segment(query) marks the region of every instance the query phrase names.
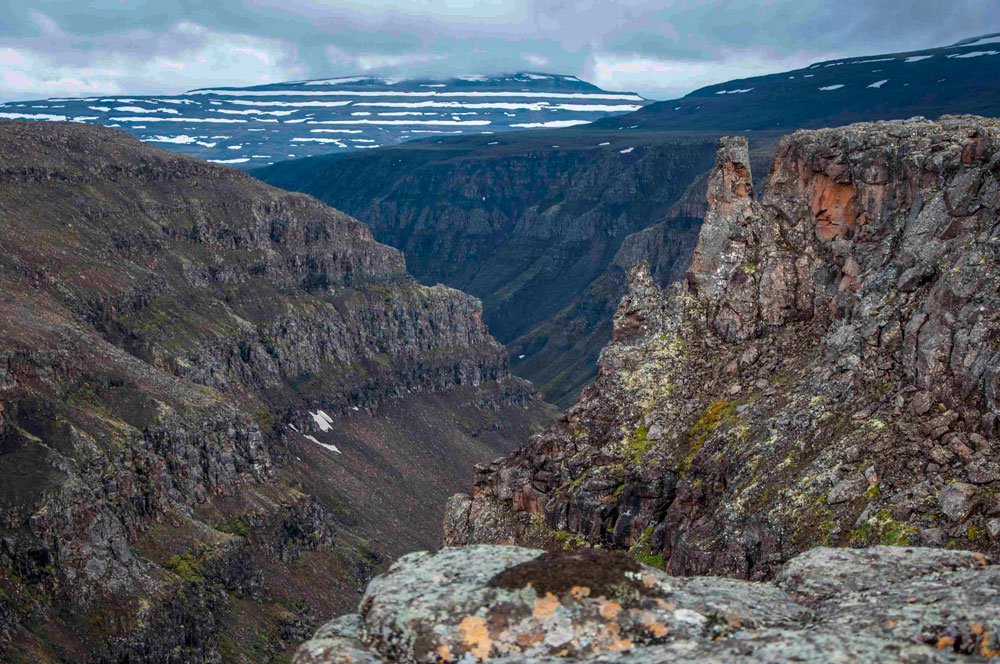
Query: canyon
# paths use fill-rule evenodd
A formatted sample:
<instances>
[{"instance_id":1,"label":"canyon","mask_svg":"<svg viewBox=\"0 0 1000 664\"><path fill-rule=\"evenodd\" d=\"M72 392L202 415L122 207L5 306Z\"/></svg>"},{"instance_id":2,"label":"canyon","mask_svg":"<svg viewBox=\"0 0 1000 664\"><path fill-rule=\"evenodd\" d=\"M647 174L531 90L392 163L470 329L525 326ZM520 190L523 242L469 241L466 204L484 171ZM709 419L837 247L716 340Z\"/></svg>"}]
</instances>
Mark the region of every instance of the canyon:
<instances>
[{"instance_id":1,"label":"canyon","mask_svg":"<svg viewBox=\"0 0 1000 664\"><path fill-rule=\"evenodd\" d=\"M663 290L643 262L629 269L629 287L615 314L612 342L602 351L597 380L553 427L507 457L478 467L472 494L453 497L444 523L448 548L406 555L371 582L357 610L327 623L296 653L296 664L412 662L723 662L828 661L985 662L1000 657L1000 524L998 293L1000 121L973 116L948 116L794 132L780 141L761 196L754 191L747 138L723 137L706 184L707 208L689 270L682 281Z\"/></svg>"}]
</instances>

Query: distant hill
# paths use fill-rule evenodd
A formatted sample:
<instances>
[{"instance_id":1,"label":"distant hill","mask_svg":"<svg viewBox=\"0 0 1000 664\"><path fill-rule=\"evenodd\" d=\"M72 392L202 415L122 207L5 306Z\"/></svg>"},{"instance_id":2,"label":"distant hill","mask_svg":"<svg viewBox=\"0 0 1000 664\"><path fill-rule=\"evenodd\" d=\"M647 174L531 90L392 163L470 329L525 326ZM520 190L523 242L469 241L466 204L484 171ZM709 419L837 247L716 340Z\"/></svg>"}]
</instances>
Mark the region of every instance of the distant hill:
<instances>
[{"instance_id":1,"label":"distant hill","mask_svg":"<svg viewBox=\"0 0 1000 664\"><path fill-rule=\"evenodd\" d=\"M0 104L0 119L74 121L121 128L143 141L219 163L257 167L290 158L376 148L420 137L494 133L522 129L570 127L611 115L634 111L651 102L631 92L609 92L571 76L525 72L498 76L468 76L446 80L351 77L279 83L252 87L199 89L176 96L119 96L51 99Z\"/></svg>"},{"instance_id":2,"label":"distant hill","mask_svg":"<svg viewBox=\"0 0 1000 664\"><path fill-rule=\"evenodd\" d=\"M731 81L702 88L679 99L651 104L633 113L596 122L594 128L658 130L707 130L730 131L810 128L842 125L860 121L895 119L919 116L934 118L947 114L1000 115L1000 33L963 40L951 46L904 53L876 55L821 62L802 69Z\"/></svg>"}]
</instances>

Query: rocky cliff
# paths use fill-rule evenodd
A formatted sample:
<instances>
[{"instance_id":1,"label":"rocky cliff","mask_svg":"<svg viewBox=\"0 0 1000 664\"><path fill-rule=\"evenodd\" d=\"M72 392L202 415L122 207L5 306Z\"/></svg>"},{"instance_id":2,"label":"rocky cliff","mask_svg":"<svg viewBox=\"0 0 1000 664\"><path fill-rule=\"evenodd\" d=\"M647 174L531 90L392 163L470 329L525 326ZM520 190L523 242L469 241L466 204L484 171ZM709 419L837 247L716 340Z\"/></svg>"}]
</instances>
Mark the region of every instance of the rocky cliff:
<instances>
[{"instance_id":1,"label":"rocky cliff","mask_svg":"<svg viewBox=\"0 0 1000 664\"><path fill-rule=\"evenodd\" d=\"M404 251L413 276L426 283L443 283L483 298L485 320L498 339L509 347L513 372L532 381L549 401L568 407L594 376L598 351L610 340L610 314L624 293L625 277L615 260L628 236L660 222L676 249L661 252L662 272L667 278L684 274L701 216L674 215L663 220L694 179L711 168L717 134L647 134L566 130L418 142L339 158L319 158L291 161L253 172L273 185L307 193L354 215L371 226L377 239Z\"/></svg>"},{"instance_id":2,"label":"rocky cliff","mask_svg":"<svg viewBox=\"0 0 1000 664\"><path fill-rule=\"evenodd\" d=\"M510 376L505 351L487 332L478 301L450 288L420 286L407 275L400 252L375 242L365 225L306 196L283 193L237 171L155 149L110 129L59 123L0 122L0 513L0 659L7 661L268 661L305 637L318 617L353 605L361 586L386 557L435 544L446 491L462 483L470 464L503 454L549 418L547 410L527 384Z\"/></svg>"},{"instance_id":3,"label":"rocky cliff","mask_svg":"<svg viewBox=\"0 0 1000 664\"><path fill-rule=\"evenodd\" d=\"M707 188L709 207L686 282L665 292L654 283L646 266L636 267L614 320L614 340L602 351L598 380L553 428L510 456L480 468L472 495L453 499L447 525L449 542L514 542L532 545L626 549L637 558L676 574L719 574L752 579L770 578L794 555L819 544L861 547L876 544L959 547L996 553L1000 547L1000 471L997 420L1000 379L998 234L1000 121L958 115L935 122L917 119L793 133L781 141L760 201L753 191L746 139L723 139Z\"/></svg>"},{"instance_id":4,"label":"rocky cliff","mask_svg":"<svg viewBox=\"0 0 1000 664\"><path fill-rule=\"evenodd\" d=\"M370 584L358 612L328 623L297 652L296 664L362 664L434 662L752 662L975 662L1000 657L1000 568L980 553L919 548L877 547L865 550L817 548L796 557L780 570L774 584L709 577L677 578L638 563L620 551L547 552L510 546L475 546L408 555Z\"/></svg>"}]
</instances>

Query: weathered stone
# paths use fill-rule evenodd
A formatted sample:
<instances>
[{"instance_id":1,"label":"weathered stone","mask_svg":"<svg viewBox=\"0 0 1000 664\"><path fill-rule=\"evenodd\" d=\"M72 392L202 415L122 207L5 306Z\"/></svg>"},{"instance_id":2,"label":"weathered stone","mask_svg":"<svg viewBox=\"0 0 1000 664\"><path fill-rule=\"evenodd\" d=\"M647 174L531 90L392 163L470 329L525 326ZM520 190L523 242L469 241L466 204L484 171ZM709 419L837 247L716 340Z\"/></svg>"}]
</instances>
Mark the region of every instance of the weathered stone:
<instances>
[{"instance_id":1,"label":"weathered stone","mask_svg":"<svg viewBox=\"0 0 1000 664\"><path fill-rule=\"evenodd\" d=\"M976 488L970 484L962 483L949 483L938 493L938 502L943 513L954 521L963 521L970 515L975 506L974 499L976 495Z\"/></svg>"},{"instance_id":2,"label":"weathered stone","mask_svg":"<svg viewBox=\"0 0 1000 664\"><path fill-rule=\"evenodd\" d=\"M800 662L867 661L954 662L968 655L1000 655L1000 569L979 553L928 549L879 547L867 550L814 549L793 559L779 572L776 585L710 577L677 578L638 564L623 554L602 551L549 553L516 547L472 546L406 556L370 584L357 615L341 617L324 627L296 654L296 664L325 664L347 662L609 662L717 661L724 662Z\"/></svg>"}]
</instances>

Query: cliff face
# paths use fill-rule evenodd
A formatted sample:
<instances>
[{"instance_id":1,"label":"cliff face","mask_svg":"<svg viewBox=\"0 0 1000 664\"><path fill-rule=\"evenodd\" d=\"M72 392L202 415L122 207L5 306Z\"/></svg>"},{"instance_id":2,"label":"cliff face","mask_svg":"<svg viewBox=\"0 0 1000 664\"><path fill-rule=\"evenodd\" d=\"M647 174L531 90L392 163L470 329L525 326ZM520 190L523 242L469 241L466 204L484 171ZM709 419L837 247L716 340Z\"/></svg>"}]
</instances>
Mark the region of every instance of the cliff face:
<instances>
[{"instance_id":1,"label":"cliff face","mask_svg":"<svg viewBox=\"0 0 1000 664\"><path fill-rule=\"evenodd\" d=\"M760 202L753 193L745 139L723 139L707 188L709 207L686 282L664 293L642 265L635 269L614 321L614 341L602 351L598 380L552 429L509 457L480 468L472 497L453 498L447 524L449 542L502 542L615 547L676 574L710 573L757 579L770 577L788 558L816 544L862 546L876 543L966 547L995 553L1000 547L1000 472L997 421L1000 372L998 279L1000 122L963 115L932 122L918 119L794 133L781 141Z\"/></svg>"},{"instance_id":2,"label":"cliff face","mask_svg":"<svg viewBox=\"0 0 1000 664\"><path fill-rule=\"evenodd\" d=\"M694 178L710 169L715 135L606 135L588 132L539 135L529 131L522 136L496 136L428 143L421 142L335 159L298 160L255 171L255 175L275 185L308 193L369 223L377 239L404 251L409 269L420 282L446 284L483 298L485 320L498 339L509 347L513 372L532 381L549 401L568 406L594 375L598 351L610 339L609 315L624 292L625 278L614 259L628 236L661 221ZM683 274L697 230L697 218L674 218L663 222L664 233L675 240L678 250L661 254L665 275Z\"/></svg>"},{"instance_id":3,"label":"cliff face","mask_svg":"<svg viewBox=\"0 0 1000 664\"><path fill-rule=\"evenodd\" d=\"M478 301L449 288L419 286L406 274L401 253L375 242L366 226L307 197L277 191L240 172L148 147L115 131L79 125L5 122L0 124L0 343L0 646L6 660L215 661L223 654L264 661L301 638L317 616L351 605L359 588L384 556L436 543L436 533L418 528L438 520L446 487L462 482L465 464L505 452L549 417L529 385L509 375L505 350L487 333ZM386 411L422 411L431 422L388 428ZM409 539L376 541L373 531L401 529L404 522L417 527ZM403 488L425 500L415 511ZM341 478L368 477L347 488Z\"/></svg>"}]
</instances>

